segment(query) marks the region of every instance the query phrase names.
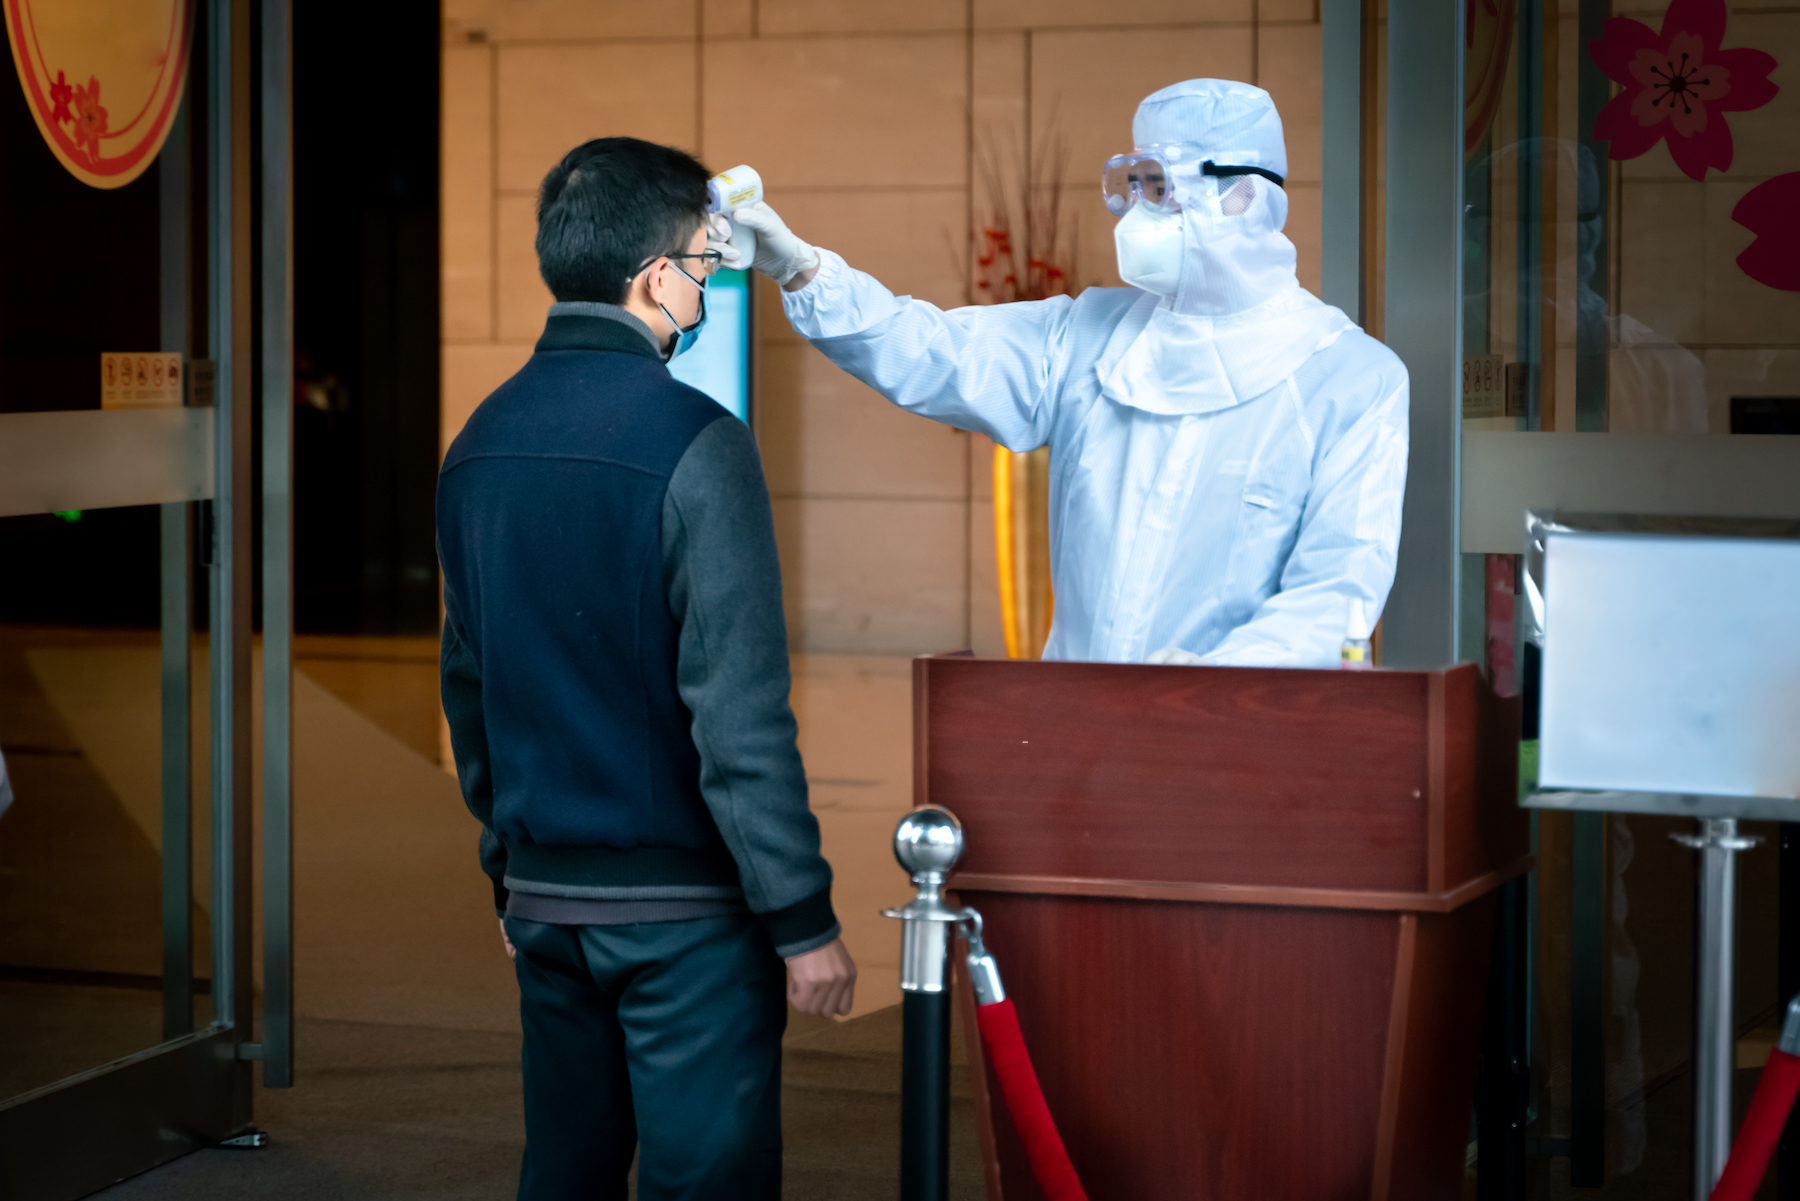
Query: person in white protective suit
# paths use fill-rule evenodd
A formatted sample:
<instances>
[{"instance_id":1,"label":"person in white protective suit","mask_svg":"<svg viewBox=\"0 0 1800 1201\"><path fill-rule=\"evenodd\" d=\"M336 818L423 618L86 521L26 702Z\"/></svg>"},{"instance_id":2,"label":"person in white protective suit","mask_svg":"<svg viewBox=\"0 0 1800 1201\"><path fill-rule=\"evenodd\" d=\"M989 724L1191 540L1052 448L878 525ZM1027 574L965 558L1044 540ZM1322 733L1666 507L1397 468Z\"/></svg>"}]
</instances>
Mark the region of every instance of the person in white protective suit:
<instances>
[{"instance_id":1,"label":"person in white protective suit","mask_svg":"<svg viewBox=\"0 0 1800 1201\"><path fill-rule=\"evenodd\" d=\"M1055 608L1046 659L1301 667L1335 664L1346 632L1347 601L1358 599L1372 623L1385 603L1394 575L1408 447L1408 378L1398 357L1298 284L1295 246L1284 236L1286 156L1280 118L1266 91L1236 82L1193 79L1164 89L1143 100L1132 123L1136 151L1110 160L1104 172L1121 277L1133 287L950 311L892 292L833 253L802 243L765 204L737 210L737 220L758 233L754 265L784 286L784 309L794 328L840 366L909 411L986 435L1016 452L1050 445L1050 545Z\"/></svg>"}]
</instances>

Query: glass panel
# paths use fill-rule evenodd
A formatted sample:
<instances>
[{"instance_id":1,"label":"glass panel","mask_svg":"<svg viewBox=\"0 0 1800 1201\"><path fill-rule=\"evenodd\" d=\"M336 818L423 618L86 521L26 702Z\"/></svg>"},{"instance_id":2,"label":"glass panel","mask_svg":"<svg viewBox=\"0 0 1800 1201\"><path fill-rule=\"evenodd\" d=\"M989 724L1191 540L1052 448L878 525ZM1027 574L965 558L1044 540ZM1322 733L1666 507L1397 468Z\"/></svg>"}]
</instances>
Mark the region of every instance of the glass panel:
<instances>
[{"instance_id":1,"label":"glass panel","mask_svg":"<svg viewBox=\"0 0 1800 1201\"><path fill-rule=\"evenodd\" d=\"M1789 6L1609 0L1486 0L1469 4L1465 46L1465 189L1462 417L1465 432L1683 434L1658 452L1683 457L1709 437L1800 429L1800 275L1784 225L1800 200L1800 99L1765 83L1770 68L1800 56L1800 11ZM1549 1161L1527 1174L1538 1196L1684 1197L1690 1195L1694 855L1667 838L1692 826L1682 819L1540 813L1533 938L1534 1145ZM1737 1002L1741 1091L1754 1083L1777 1009L1777 856L1772 839L1740 859ZM1533 666L1516 636L1517 555L1480 553L1463 556L1462 646L1503 692L1526 691L1526 767L1534 763ZM1602 1134L1601 1179L1586 1177L1557 1141L1590 1129ZM1598 1031L1599 1056L1586 1059L1582 1031Z\"/></svg>"},{"instance_id":2,"label":"glass panel","mask_svg":"<svg viewBox=\"0 0 1800 1201\"><path fill-rule=\"evenodd\" d=\"M193 1016L188 1019L181 976L165 980L163 689L164 657L159 634L162 538L156 506L0 518L0 561L7 563L7 586L0 594L0 739L15 800L0 817L0 1029L6 1030L7 1054L0 1058L0 1100L145 1049L212 1019L205 641L191 640L193 690L189 703L192 774L188 800L193 870L187 906L192 942Z\"/></svg>"}]
</instances>

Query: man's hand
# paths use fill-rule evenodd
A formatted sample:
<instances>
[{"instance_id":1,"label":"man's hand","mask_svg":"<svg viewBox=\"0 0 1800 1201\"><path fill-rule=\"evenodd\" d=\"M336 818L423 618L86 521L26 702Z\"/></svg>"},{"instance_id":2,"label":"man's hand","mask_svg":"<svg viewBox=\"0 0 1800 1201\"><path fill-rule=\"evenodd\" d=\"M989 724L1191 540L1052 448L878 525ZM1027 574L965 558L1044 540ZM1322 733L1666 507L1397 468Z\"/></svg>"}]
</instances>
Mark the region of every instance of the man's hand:
<instances>
[{"instance_id":1,"label":"man's hand","mask_svg":"<svg viewBox=\"0 0 1800 1201\"><path fill-rule=\"evenodd\" d=\"M790 971L788 998L793 1007L803 1012L819 1016L847 1016L851 1010L857 972L853 960L840 938L818 949L787 960Z\"/></svg>"},{"instance_id":2,"label":"man's hand","mask_svg":"<svg viewBox=\"0 0 1800 1201\"><path fill-rule=\"evenodd\" d=\"M511 942L504 925L503 917L499 922L502 935L503 945L510 961L516 959L516 948Z\"/></svg>"}]
</instances>

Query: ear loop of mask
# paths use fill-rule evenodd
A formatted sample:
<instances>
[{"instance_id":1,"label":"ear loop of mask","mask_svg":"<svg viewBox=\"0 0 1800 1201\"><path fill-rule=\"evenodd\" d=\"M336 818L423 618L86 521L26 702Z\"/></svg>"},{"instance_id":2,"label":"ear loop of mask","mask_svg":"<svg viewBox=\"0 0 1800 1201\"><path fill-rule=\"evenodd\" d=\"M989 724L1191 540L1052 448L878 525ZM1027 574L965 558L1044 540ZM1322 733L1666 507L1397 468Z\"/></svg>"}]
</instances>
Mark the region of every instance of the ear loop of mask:
<instances>
[{"instance_id":1,"label":"ear loop of mask","mask_svg":"<svg viewBox=\"0 0 1800 1201\"><path fill-rule=\"evenodd\" d=\"M665 351L665 362L671 361L691 346L707 319L706 287L671 258L668 263L697 287L699 294L699 311L694 321L685 327L675 320L665 305L659 301L658 306L675 330Z\"/></svg>"}]
</instances>

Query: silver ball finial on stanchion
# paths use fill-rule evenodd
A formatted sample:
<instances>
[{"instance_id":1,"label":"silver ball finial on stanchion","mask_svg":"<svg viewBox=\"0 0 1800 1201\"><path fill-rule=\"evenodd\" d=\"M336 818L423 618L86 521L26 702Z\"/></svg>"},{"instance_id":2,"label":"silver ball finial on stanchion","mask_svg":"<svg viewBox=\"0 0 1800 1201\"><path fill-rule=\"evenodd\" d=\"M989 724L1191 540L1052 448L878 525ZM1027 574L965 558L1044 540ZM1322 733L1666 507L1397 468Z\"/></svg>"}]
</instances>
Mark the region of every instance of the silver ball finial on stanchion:
<instances>
[{"instance_id":1,"label":"silver ball finial on stanchion","mask_svg":"<svg viewBox=\"0 0 1800 1201\"><path fill-rule=\"evenodd\" d=\"M895 859L909 874L918 892L906 906L884 910L883 915L903 919L902 991L938 993L945 988L945 962L951 925L962 920L961 912L946 905L942 890L963 849L963 835L960 822L949 810L930 805L910 812L899 822L893 838Z\"/></svg>"},{"instance_id":2,"label":"silver ball finial on stanchion","mask_svg":"<svg viewBox=\"0 0 1800 1201\"><path fill-rule=\"evenodd\" d=\"M914 810L899 822L892 843L896 860L916 881L923 875L936 875L940 881L948 875L960 857L963 845L962 827L957 818L946 809L934 806Z\"/></svg>"}]
</instances>

